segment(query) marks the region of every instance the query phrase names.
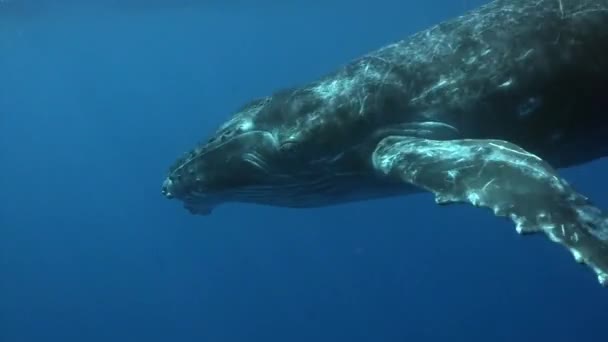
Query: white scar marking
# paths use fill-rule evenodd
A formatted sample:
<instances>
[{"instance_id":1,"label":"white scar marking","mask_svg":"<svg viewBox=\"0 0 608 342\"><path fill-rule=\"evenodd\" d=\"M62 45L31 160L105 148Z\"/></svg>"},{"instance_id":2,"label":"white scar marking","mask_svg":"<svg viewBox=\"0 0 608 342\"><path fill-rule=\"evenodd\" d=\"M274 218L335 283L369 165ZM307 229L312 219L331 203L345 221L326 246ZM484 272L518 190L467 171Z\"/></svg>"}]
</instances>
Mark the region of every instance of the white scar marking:
<instances>
[{"instance_id":1,"label":"white scar marking","mask_svg":"<svg viewBox=\"0 0 608 342\"><path fill-rule=\"evenodd\" d=\"M490 143L490 145L494 146L500 149L507 150L507 151L522 155L528 157L532 157L538 160L540 160L542 159L535 155L534 154L528 153L523 152L508 148L494 143Z\"/></svg>"},{"instance_id":2,"label":"white scar marking","mask_svg":"<svg viewBox=\"0 0 608 342\"><path fill-rule=\"evenodd\" d=\"M482 191L485 192L488 186L492 184L496 179L497 178L494 178L488 182L482 187Z\"/></svg>"}]
</instances>

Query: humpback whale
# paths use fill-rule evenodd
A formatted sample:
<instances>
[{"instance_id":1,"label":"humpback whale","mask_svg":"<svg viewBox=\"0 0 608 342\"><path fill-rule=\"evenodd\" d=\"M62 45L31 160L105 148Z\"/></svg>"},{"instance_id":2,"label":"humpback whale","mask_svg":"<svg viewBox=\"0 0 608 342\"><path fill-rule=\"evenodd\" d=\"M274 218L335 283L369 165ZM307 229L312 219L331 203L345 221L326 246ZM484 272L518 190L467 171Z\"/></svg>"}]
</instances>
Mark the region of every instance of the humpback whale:
<instances>
[{"instance_id":1,"label":"humpback whale","mask_svg":"<svg viewBox=\"0 0 608 342\"><path fill-rule=\"evenodd\" d=\"M197 145L172 165L161 187L165 197L179 200L193 214L206 215L223 202L247 202L281 207L306 208L425 192L433 193L437 204L465 203L492 210L496 216L510 219L520 234L540 233L569 251L576 261L588 265L601 284L608 287L608 215L561 177L557 170L608 156L608 0L496 0L460 16L450 19L346 63L333 72L301 86L280 89L268 96L256 99L242 107L206 141Z\"/></svg>"}]
</instances>

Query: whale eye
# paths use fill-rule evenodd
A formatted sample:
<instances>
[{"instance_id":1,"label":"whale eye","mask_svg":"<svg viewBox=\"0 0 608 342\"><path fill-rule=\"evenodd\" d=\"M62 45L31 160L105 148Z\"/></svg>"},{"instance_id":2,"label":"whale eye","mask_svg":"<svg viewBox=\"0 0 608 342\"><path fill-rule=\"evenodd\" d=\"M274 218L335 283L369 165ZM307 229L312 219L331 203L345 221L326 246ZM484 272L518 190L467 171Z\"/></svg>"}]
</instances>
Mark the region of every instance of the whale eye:
<instances>
[{"instance_id":1,"label":"whale eye","mask_svg":"<svg viewBox=\"0 0 608 342\"><path fill-rule=\"evenodd\" d=\"M230 129L222 133L222 135L220 137L220 141L223 142L227 139L232 137L234 134L234 130Z\"/></svg>"},{"instance_id":2,"label":"whale eye","mask_svg":"<svg viewBox=\"0 0 608 342\"><path fill-rule=\"evenodd\" d=\"M301 144L298 141L294 140L288 140L281 143L281 144L279 148L280 150L284 155L293 157L297 153L300 148Z\"/></svg>"},{"instance_id":3,"label":"whale eye","mask_svg":"<svg viewBox=\"0 0 608 342\"><path fill-rule=\"evenodd\" d=\"M218 141L220 142L224 142L228 139L233 137L234 136L244 132L244 129L240 127L236 127L236 128L227 129L223 131L220 132L207 140L207 144L212 144Z\"/></svg>"}]
</instances>

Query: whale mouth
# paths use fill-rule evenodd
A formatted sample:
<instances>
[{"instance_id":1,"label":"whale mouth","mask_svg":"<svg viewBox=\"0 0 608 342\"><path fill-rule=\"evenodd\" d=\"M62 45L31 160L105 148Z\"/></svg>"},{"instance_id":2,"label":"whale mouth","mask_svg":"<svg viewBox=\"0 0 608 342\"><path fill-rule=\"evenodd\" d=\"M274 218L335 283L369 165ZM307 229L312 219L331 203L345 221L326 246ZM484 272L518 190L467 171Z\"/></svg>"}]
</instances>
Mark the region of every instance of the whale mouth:
<instances>
[{"instance_id":1,"label":"whale mouth","mask_svg":"<svg viewBox=\"0 0 608 342\"><path fill-rule=\"evenodd\" d=\"M161 188L161 192L165 197L169 199L173 199L175 197L173 193L173 187L174 183L173 182L170 178L166 178L163 183Z\"/></svg>"},{"instance_id":2,"label":"whale mouth","mask_svg":"<svg viewBox=\"0 0 608 342\"><path fill-rule=\"evenodd\" d=\"M205 216L211 214L217 203L211 200L207 195L200 193L195 193L179 197L184 202L183 206L192 214ZM164 181L162 185L161 191L162 195L169 199L172 199L176 198L176 193L178 184L168 177Z\"/></svg>"}]
</instances>

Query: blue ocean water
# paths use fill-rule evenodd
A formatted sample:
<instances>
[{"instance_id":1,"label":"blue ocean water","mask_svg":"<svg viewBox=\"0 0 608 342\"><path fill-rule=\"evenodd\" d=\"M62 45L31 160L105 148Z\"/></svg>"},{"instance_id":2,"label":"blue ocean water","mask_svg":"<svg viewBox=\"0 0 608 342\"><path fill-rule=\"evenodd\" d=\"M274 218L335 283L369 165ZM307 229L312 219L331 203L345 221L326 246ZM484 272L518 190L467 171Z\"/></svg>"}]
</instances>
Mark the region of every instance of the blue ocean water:
<instances>
[{"instance_id":1,"label":"blue ocean water","mask_svg":"<svg viewBox=\"0 0 608 342\"><path fill-rule=\"evenodd\" d=\"M308 82L358 56L486 2L457 0L399 1L395 0L276 3L272 1L98 1L4 1L0 4L0 342L83 341L265 341L605 341L608 290L600 287L591 271L573 262L569 253L541 236L519 237L510 222L493 217L490 212L466 206L437 207L429 194L316 209L297 210L235 204L221 206L209 217L191 216L176 203L161 197L160 186L168 166L245 102L281 88ZM608 208L606 159L563 171L574 186L604 208Z\"/></svg>"}]
</instances>

